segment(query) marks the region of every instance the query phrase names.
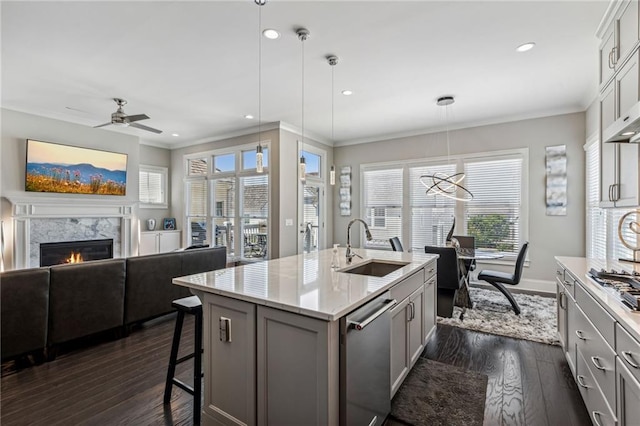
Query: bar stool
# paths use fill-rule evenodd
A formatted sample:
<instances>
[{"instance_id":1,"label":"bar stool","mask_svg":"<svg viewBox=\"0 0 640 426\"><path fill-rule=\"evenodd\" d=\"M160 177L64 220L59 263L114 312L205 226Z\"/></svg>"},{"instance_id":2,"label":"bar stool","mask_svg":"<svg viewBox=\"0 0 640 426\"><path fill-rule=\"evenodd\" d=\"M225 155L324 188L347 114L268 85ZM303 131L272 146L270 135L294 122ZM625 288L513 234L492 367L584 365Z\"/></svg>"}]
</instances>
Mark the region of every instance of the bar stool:
<instances>
[{"instance_id":1,"label":"bar stool","mask_svg":"<svg viewBox=\"0 0 640 426\"><path fill-rule=\"evenodd\" d=\"M177 308L177 316L176 323L171 350L164 395L164 404L169 404L171 397L172 387L174 384L194 396L193 417L194 425L200 425L201 409L201 386L203 373L201 368L202 358L202 329L203 313L201 301L197 296L191 296L172 301L172 307ZM190 314L195 316L195 331L194 352L178 359L178 353L182 328L184 320L185 314ZM194 357L194 368L193 373L194 383L193 387L174 377L177 364L179 364Z\"/></svg>"}]
</instances>

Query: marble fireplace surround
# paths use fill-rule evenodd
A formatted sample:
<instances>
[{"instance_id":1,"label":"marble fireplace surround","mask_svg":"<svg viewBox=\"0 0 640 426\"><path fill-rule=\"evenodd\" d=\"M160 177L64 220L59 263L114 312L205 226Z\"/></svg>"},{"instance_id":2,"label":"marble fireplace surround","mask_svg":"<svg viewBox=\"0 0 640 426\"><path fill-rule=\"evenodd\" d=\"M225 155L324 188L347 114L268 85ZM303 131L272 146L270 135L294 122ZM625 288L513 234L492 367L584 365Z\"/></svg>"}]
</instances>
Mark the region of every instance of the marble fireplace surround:
<instances>
[{"instance_id":1,"label":"marble fireplace surround","mask_svg":"<svg viewBox=\"0 0 640 426\"><path fill-rule=\"evenodd\" d=\"M39 243L99 239L110 238L114 239L113 252L114 257L127 257L132 255L132 245L133 241L132 222L135 210L135 204L128 204L110 200L79 200L68 198L64 199L30 199L10 200L12 207L13 231L13 270L39 266Z\"/></svg>"}]
</instances>

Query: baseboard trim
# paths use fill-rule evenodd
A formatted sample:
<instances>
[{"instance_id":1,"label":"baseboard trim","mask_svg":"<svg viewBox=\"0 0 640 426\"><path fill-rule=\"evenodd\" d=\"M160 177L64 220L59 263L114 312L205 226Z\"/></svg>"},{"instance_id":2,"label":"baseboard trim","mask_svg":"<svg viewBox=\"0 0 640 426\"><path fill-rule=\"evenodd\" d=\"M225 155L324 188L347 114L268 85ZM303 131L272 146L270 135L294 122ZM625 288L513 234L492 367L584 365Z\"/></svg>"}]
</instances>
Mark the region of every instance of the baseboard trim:
<instances>
[{"instance_id":1,"label":"baseboard trim","mask_svg":"<svg viewBox=\"0 0 640 426\"><path fill-rule=\"evenodd\" d=\"M555 297L556 293L555 284L553 281L540 280L526 279L522 279L518 285L514 286L505 286L511 293L518 293L539 295L545 297ZM470 286L482 288L496 288L491 285L483 281L476 281L472 280Z\"/></svg>"}]
</instances>

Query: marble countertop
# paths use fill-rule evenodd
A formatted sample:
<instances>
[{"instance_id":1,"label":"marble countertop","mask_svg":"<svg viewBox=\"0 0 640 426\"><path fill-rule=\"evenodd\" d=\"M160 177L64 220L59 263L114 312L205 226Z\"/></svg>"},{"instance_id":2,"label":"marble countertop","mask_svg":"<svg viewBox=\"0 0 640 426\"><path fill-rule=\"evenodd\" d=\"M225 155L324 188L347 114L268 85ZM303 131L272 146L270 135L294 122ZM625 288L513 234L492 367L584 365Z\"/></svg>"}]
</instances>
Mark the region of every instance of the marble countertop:
<instances>
[{"instance_id":1,"label":"marble countertop","mask_svg":"<svg viewBox=\"0 0 640 426\"><path fill-rule=\"evenodd\" d=\"M354 249L363 259L354 257L351 265L346 265L345 248L339 248L340 269L331 269L332 248L313 253L293 256L181 277L174 278L172 283L196 290L229 297L333 322L387 290L431 261L437 259L437 255L418 253L407 253L377 250ZM370 260L377 259L393 262L408 262L408 264L382 277L370 276L341 272Z\"/></svg>"},{"instance_id":2,"label":"marble countertop","mask_svg":"<svg viewBox=\"0 0 640 426\"><path fill-rule=\"evenodd\" d=\"M612 261L608 261L600 259L591 259L580 257L566 257L556 256L556 260L567 268L575 278L579 279L586 291L593 297L633 336L640 341L640 312L635 312L621 304L611 293L604 291L602 287L589 277L588 272L591 268L598 270L603 269L608 270L625 271L630 272L635 271L640 272L640 265L635 265L631 263Z\"/></svg>"}]
</instances>

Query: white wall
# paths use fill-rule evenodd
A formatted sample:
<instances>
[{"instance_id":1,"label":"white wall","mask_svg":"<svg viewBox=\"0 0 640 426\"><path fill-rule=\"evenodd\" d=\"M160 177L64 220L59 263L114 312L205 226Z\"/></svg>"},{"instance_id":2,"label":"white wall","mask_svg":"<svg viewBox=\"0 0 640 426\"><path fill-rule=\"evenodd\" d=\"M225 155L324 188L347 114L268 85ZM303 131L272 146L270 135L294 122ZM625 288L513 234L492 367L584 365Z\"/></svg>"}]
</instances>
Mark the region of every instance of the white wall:
<instances>
[{"instance_id":1,"label":"white wall","mask_svg":"<svg viewBox=\"0 0 640 426\"><path fill-rule=\"evenodd\" d=\"M585 141L585 113L570 114L464 129L450 132L451 155L519 148L529 148L529 264L523 274L524 278L520 288L547 291L551 291L555 270L554 256L584 256L585 203L584 184L585 175L584 168L585 155L583 148ZM352 217L341 217L338 209L334 209L334 241L346 244L346 229L349 219L360 216L360 164L446 156L446 145L441 141L446 140L442 134L423 135L365 144L354 145L334 148L335 163L337 168L347 165L352 165ZM567 145L568 203L566 216L545 216L545 146ZM352 235L354 246L360 245L359 232ZM504 267L491 265L492 269L510 270Z\"/></svg>"}]
</instances>

